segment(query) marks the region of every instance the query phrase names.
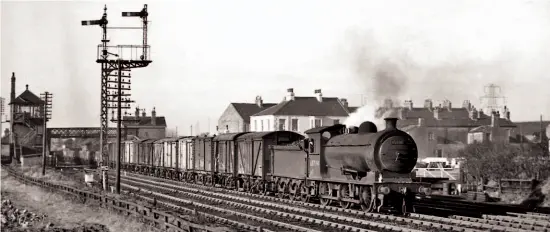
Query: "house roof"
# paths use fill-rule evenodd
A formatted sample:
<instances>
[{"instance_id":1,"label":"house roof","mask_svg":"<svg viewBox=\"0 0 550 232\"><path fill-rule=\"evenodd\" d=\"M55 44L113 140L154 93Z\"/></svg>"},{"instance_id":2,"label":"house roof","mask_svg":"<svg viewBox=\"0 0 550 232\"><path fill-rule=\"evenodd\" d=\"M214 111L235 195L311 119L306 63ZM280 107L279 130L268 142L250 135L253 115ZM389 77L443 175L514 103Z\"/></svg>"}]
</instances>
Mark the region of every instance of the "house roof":
<instances>
[{"instance_id":1,"label":"house roof","mask_svg":"<svg viewBox=\"0 0 550 232\"><path fill-rule=\"evenodd\" d=\"M255 103L231 103L237 112L243 119L245 123L249 123L250 121L250 116L260 112L276 105L278 104L273 103L263 103L261 108L260 106L259 106Z\"/></svg>"},{"instance_id":2,"label":"house roof","mask_svg":"<svg viewBox=\"0 0 550 232\"><path fill-rule=\"evenodd\" d=\"M353 113L360 107L349 107L348 105L348 109L349 113Z\"/></svg>"},{"instance_id":3,"label":"house roof","mask_svg":"<svg viewBox=\"0 0 550 232\"><path fill-rule=\"evenodd\" d=\"M322 102L319 102L316 97L295 97L294 100L287 101L285 100L275 106L269 108L253 115L253 116L272 115L315 116L339 116L343 117L350 116L348 112L340 102L338 98L323 97Z\"/></svg>"},{"instance_id":4,"label":"house roof","mask_svg":"<svg viewBox=\"0 0 550 232\"><path fill-rule=\"evenodd\" d=\"M156 116L156 125L152 125L152 117L148 116L142 117L144 116L139 116L137 120L135 116L123 116L123 120L122 124L129 127L133 127L152 126L160 126L165 127L167 126L166 121L164 116Z\"/></svg>"},{"instance_id":5,"label":"house roof","mask_svg":"<svg viewBox=\"0 0 550 232\"><path fill-rule=\"evenodd\" d=\"M492 129L493 128L489 125L483 125L485 126L480 126L473 129L468 132L471 133L479 133L477 132L490 133Z\"/></svg>"},{"instance_id":6,"label":"house roof","mask_svg":"<svg viewBox=\"0 0 550 232\"><path fill-rule=\"evenodd\" d=\"M512 136L521 134L526 135L540 134L541 130L541 121L527 121L523 122L515 122L516 126L517 124L517 128L512 134ZM546 128L550 125L550 121L542 121L542 126L543 130L547 130Z\"/></svg>"},{"instance_id":7,"label":"house roof","mask_svg":"<svg viewBox=\"0 0 550 232\"><path fill-rule=\"evenodd\" d=\"M41 105L43 104L43 100L41 99L36 95L29 90L27 88L26 90L13 100L10 104L27 105Z\"/></svg>"}]
</instances>

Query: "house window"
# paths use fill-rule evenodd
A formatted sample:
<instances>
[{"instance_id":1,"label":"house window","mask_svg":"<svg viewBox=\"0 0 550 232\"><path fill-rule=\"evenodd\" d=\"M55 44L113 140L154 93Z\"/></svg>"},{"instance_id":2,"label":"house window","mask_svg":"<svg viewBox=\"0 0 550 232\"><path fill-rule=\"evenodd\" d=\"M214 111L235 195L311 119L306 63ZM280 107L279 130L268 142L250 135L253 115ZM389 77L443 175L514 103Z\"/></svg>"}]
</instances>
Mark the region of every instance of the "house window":
<instances>
[{"instance_id":1,"label":"house window","mask_svg":"<svg viewBox=\"0 0 550 232\"><path fill-rule=\"evenodd\" d=\"M321 119L315 119L315 127L320 127L322 123L321 124Z\"/></svg>"},{"instance_id":2,"label":"house window","mask_svg":"<svg viewBox=\"0 0 550 232\"><path fill-rule=\"evenodd\" d=\"M257 131L258 130L257 121L258 120L254 120L254 126L253 131Z\"/></svg>"},{"instance_id":3,"label":"house window","mask_svg":"<svg viewBox=\"0 0 550 232\"><path fill-rule=\"evenodd\" d=\"M434 133L433 132L429 132L428 135L428 140L430 141L434 141L435 139Z\"/></svg>"},{"instance_id":4,"label":"house window","mask_svg":"<svg viewBox=\"0 0 550 232\"><path fill-rule=\"evenodd\" d=\"M279 119L278 131L279 130L285 130L285 126L286 120L284 119Z\"/></svg>"},{"instance_id":5,"label":"house window","mask_svg":"<svg viewBox=\"0 0 550 232\"><path fill-rule=\"evenodd\" d=\"M261 120L260 123L261 127L261 131L264 131L264 123L263 122L265 121Z\"/></svg>"},{"instance_id":6,"label":"house window","mask_svg":"<svg viewBox=\"0 0 550 232\"><path fill-rule=\"evenodd\" d=\"M435 152L435 156L440 158L443 157L442 154L442 149L436 149Z\"/></svg>"},{"instance_id":7,"label":"house window","mask_svg":"<svg viewBox=\"0 0 550 232\"><path fill-rule=\"evenodd\" d=\"M340 120L339 119L335 119L333 124L335 125L340 123Z\"/></svg>"},{"instance_id":8,"label":"house window","mask_svg":"<svg viewBox=\"0 0 550 232\"><path fill-rule=\"evenodd\" d=\"M292 119L291 122L291 130L294 131L298 131L298 119Z\"/></svg>"},{"instance_id":9,"label":"house window","mask_svg":"<svg viewBox=\"0 0 550 232\"><path fill-rule=\"evenodd\" d=\"M271 131L270 124L270 120L267 120L267 131Z\"/></svg>"}]
</instances>

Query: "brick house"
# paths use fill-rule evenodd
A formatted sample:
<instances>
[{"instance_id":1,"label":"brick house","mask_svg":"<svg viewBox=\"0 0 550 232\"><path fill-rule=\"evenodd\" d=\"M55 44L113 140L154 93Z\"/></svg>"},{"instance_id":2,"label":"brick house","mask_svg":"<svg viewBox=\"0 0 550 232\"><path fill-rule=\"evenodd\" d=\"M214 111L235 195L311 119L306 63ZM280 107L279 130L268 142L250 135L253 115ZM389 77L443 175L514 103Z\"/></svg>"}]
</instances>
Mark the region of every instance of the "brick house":
<instances>
[{"instance_id":1,"label":"brick house","mask_svg":"<svg viewBox=\"0 0 550 232\"><path fill-rule=\"evenodd\" d=\"M457 151L463 148L469 143L476 141L487 138L493 141L503 141L507 142L512 131L516 126L510 120L510 111L503 112L503 118L499 113L495 113L490 116L485 114L481 111L477 111L468 101L464 101L462 107L452 107L451 101L445 100L442 105L434 106L432 100L429 99L424 102L424 107L414 107L412 100L405 101L404 107L393 107L390 101L386 100L385 107L394 109L400 119L398 122L398 127L407 132L414 138L418 146L419 152L419 158L434 157L454 157Z\"/></svg>"},{"instance_id":2,"label":"brick house","mask_svg":"<svg viewBox=\"0 0 550 232\"><path fill-rule=\"evenodd\" d=\"M277 105L273 103L263 103L261 96L256 96L255 103L230 103L228 107L224 111L218 120L218 124L217 128L218 132L225 133L247 132L250 131L250 117L255 114L268 108Z\"/></svg>"},{"instance_id":3,"label":"brick house","mask_svg":"<svg viewBox=\"0 0 550 232\"><path fill-rule=\"evenodd\" d=\"M140 109L136 107L134 116L124 116L122 124L123 128L126 132L127 136L136 136L142 139L160 139L166 137L166 129L167 125L166 120L164 116L157 116L155 108L151 111L151 116L146 115L145 109L141 109L141 116L140 113Z\"/></svg>"}]
</instances>

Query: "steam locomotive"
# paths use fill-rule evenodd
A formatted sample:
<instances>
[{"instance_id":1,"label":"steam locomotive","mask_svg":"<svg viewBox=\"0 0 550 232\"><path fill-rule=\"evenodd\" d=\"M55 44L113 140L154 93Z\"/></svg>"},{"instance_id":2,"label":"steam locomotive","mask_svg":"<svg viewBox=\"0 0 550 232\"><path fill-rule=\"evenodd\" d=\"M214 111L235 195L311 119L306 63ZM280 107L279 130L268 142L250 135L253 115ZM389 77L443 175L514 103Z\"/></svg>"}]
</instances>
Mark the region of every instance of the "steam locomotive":
<instances>
[{"instance_id":1,"label":"steam locomotive","mask_svg":"<svg viewBox=\"0 0 550 232\"><path fill-rule=\"evenodd\" d=\"M411 204L417 195L430 195L430 183L414 182L412 171L417 162L418 152L416 144L410 135L396 128L397 118L386 118L386 129L379 131L374 123L366 121L358 127L347 128L343 125L339 124L314 128L305 132L307 138L300 134L288 131L250 132L221 134L217 136L168 138L157 140L128 140L123 143L121 168L124 170L176 180L261 194L268 194L303 202L318 201L323 205L338 203L343 209L357 205L366 211L401 213L412 212ZM116 143L109 143L110 166L115 168Z\"/></svg>"}]
</instances>

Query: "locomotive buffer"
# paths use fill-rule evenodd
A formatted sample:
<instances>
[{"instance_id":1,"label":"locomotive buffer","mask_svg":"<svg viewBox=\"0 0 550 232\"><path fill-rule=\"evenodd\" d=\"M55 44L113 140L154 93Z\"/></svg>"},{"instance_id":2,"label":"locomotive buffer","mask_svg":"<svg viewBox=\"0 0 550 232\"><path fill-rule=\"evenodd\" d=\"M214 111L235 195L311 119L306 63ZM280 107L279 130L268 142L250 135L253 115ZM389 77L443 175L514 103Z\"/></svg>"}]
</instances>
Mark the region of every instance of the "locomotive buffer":
<instances>
[{"instance_id":1,"label":"locomotive buffer","mask_svg":"<svg viewBox=\"0 0 550 232\"><path fill-rule=\"evenodd\" d=\"M129 79L123 79L123 71L129 71L134 68L140 68L148 66L151 62L149 55L149 51L150 47L147 43L147 33L148 17L147 4L145 4L143 9L138 12L122 12L122 17L138 17L142 19L143 27L107 27L108 23L107 16L107 7L105 6L102 18L98 20L92 20L82 21L82 26L95 25L99 25L102 29L102 38L101 43L97 48L98 56L96 62L101 64L101 91L100 142L101 166L105 166L108 161L107 147L108 117L108 109L117 109L117 156L116 167L117 173L116 192L120 194L120 176L121 148L121 114L122 109L130 109L130 103L134 102L128 98L128 94L122 91L130 91L129 85L130 83ZM143 32L143 45L107 45L110 41L107 37L107 33L108 29L122 30L125 29L141 29ZM104 174L103 179L104 189L107 189L107 178ZM116 80L108 79L114 75ZM109 83L114 83L112 87Z\"/></svg>"}]
</instances>

